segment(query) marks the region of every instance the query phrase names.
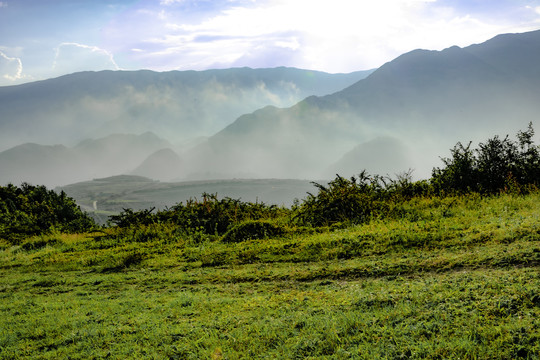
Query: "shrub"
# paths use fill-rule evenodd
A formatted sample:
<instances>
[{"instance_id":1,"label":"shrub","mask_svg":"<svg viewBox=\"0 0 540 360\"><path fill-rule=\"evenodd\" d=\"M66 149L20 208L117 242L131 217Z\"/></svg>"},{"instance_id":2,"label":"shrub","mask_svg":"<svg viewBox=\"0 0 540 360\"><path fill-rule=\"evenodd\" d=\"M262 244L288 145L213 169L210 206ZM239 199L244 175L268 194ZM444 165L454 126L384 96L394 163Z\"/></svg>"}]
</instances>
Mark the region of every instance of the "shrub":
<instances>
[{"instance_id":1,"label":"shrub","mask_svg":"<svg viewBox=\"0 0 540 360\"><path fill-rule=\"evenodd\" d=\"M283 228L269 221L257 220L249 220L234 226L225 233L222 240L224 242L239 242L254 239L263 239L282 235L286 232Z\"/></svg>"},{"instance_id":2,"label":"shrub","mask_svg":"<svg viewBox=\"0 0 540 360\"><path fill-rule=\"evenodd\" d=\"M299 208L297 218L301 223L313 226L327 226L337 223L350 221L358 223L364 222L368 220L386 205L381 201L385 194L384 185L381 181L381 177L370 177L364 170L358 177L344 178L339 175L326 186L317 183L313 183L319 190L317 195L309 194Z\"/></svg>"},{"instance_id":3,"label":"shrub","mask_svg":"<svg viewBox=\"0 0 540 360\"><path fill-rule=\"evenodd\" d=\"M206 238L210 236L222 236L233 226L247 220L273 219L289 211L271 204L243 202L238 199L228 198L218 199L217 194L211 194L203 193L201 202L195 199L188 200L185 205L181 202L169 209L153 213L154 209L138 211L126 209L118 215L109 216L110 221L121 228L142 227L152 224L169 224L175 226L190 236Z\"/></svg>"},{"instance_id":4,"label":"shrub","mask_svg":"<svg viewBox=\"0 0 540 360\"><path fill-rule=\"evenodd\" d=\"M128 227L134 225L148 225L152 224L156 222L156 215L151 213L155 210L155 208L138 211L133 211L132 209L128 209L124 208L120 214L116 215L112 215L109 217L109 221L119 227L123 228Z\"/></svg>"},{"instance_id":5,"label":"shrub","mask_svg":"<svg viewBox=\"0 0 540 360\"><path fill-rule=\"evenodd\" d=\"M464 147L459 141L451 151L451 158L443 158L444 167L433 169L431 181L437 193L462 193L477 192L489 194L510 190L514 191L537 187L540 181L540 147L534 145L533 141L534 131L530 122L527 130L518 132L517 136L518 142L511 141L508 136L502 139L496 136L479 145L478 149L471 149L471 143Z\"/></svg>"},{"instance_id":6,"label":"shrub","mask_svg":"<svg viewBox=\"0 0 540 360\"><path fill-rule=\"evenodd\" d=\"M371 176L364 170L358 176L347 179L338 175L325 186L317 183L313 183L319 190L317 196L309 193L307 199L296 208L297 214L295 218L303 225L336 229L342 226L367 222L373 218L400 215L403 211L403 203L411 198L419 196L431 196L433 192L431 184L427 181L412 182L411 171L400 174L394 179L377 175Z\"/></svg>"},{"instance_id":7,"label":"shrub","mask_svg":"<svg viewBox=\"0 0 540 360\"><path fill-rule=\"evenodd\" d=\"M77 206L74 200L66 195L63 191L59 193L49 190L44 186L35 186L24 183L19 187L10 184L4 187L0 185L0 237L16 243L24 237L49 233L53 230L70 233L89 231L96 226L95 222Z\"/></svg>"},{"instance_id":8,"label":"shrub","mask_svg":"<svg viewBox=\"0 0 540 360\"><path fill-rule=\"evenodd\" d=\"M259 203L243 202L238 199L234 199L227 197L220 199L217 198L217 194L211 194L203 193L203 197L202 201L190 200L184 205L181 203L173 207L169 212L165 212L160 215L162 219L169 219L186 230L186 232L200 232L210 235L223 235L233 226L243 221L248 220L270 219L278 216L283 210L274 205L269 206L263 203Z\"/></svg>"}]
</instances>

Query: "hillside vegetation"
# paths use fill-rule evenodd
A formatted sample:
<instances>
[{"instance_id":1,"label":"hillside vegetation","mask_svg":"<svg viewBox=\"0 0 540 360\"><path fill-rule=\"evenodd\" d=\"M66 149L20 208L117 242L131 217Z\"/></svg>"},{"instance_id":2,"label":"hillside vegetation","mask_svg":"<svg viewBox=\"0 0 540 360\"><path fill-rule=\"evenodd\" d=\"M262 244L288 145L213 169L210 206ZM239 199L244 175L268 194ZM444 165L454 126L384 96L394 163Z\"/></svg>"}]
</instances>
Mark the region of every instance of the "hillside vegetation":
<instances>
[{"instance_id":1,"label":"hillside vegetation","mask_svg":"<svg viewBox=\"0 0 540 360\"><path fill-rule=\"evenodd\" d=\"M458 145L429 181L413 182L405 175L390 179L365 173L350 179L337 177L327 185L314 184L317 191L289 209L204 194L200 201L190 201L159 212L126 210L110 218L114 226L77 234L65 234L63 229L54 225L39 235L2 239L0 249L0 358L11 359L105 358L208 359L266 358L399 359L536 359L540 358L540 194L535 174L539 167L538 147L533 144L533 127L518 134L518 142L496 137L473 149ZM485 166L487 154L501 154L499 166Z\"/></svg>"}]
</instances>

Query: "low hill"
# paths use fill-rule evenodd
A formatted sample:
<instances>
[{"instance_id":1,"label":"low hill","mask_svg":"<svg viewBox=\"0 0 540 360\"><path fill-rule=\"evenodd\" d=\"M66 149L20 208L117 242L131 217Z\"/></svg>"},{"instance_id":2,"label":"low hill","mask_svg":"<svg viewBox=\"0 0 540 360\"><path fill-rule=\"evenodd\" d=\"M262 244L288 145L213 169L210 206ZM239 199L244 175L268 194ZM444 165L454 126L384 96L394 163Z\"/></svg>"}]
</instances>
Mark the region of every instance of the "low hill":
<instances>
[{"instance_id":1,"label":"low hill","mask_svg":"<svg viewBox=\"0 0 540 360\"><path fill-rule=\"evenodd\" d=\"M162 209L192 199L201 199L202 193L217 194L219 198L228 197L248 202L261 202L278 205L291 206L295 199L304 199L309 191L313 191L314 187L310 181L304 180L269 179L242 179L172 182L160 182L139 176L122 175L97 179L63 186L56 189L65 191L67 195L75 199L82 208L95 216L100 222L105 222L108 215L120 212L125 208L131 208L137 210L155 208Z\"/></svg>"},{"instance_id":2,"label":"low hill","mask_svg":"<svg viewBox=\"0 0 540 360\"><path fill-rule=\"evenodd\" d=\"M157 180L169 181L183 177L184 173L183 168L183 162L180 156L176 152L169 148L165 148L157 151L148 156L136 169L131 172L131 174L136 175L143 176Z\"/></svg>"}]
</instances>

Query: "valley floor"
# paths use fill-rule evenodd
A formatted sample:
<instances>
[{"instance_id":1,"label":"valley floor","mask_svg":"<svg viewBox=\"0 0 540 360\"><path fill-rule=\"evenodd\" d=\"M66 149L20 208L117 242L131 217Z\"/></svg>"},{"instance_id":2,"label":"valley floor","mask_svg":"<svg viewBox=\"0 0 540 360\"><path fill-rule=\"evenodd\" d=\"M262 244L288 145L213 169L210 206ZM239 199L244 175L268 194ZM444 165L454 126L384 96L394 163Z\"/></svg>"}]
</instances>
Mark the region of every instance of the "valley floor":
<instances>
[{"instance_id":1,"label":"valley floor","mask_svg":"<svg viewBox=\"0 0 540 360\"><path fill-rule=\"evenodd\" d=\"M102 359L259 359L520 359L540 359L540 194L526 196L471 197L448 199L416 199L409 204L414 215L398 219L374 220L367 224L331 231L291 234L284 237L230 244L208 239L200 241L174 236L161 229L141 242L134 234L125 234L124 239L112 238L100 233L85 235L53 235L28 239L20 245L0 244L0 359Z\"/></svg>"}]
</instances>

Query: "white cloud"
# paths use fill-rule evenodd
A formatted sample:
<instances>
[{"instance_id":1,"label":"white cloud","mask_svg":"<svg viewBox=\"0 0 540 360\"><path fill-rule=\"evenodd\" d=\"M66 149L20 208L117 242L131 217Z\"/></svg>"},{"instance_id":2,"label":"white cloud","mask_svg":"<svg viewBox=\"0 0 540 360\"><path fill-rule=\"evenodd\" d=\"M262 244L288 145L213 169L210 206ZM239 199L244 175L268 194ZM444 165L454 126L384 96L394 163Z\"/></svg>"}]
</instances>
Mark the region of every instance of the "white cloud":
<instances>
[{"instance_id":1,"label":"white cloud","mask_svg":"<svg viewBox=\"0 0 540 360\"><path fill-rule=\"evenodd\" d=\"M292 38L288 39L279 40L275 42L275 46L295 50L299 49L300 45L297 38L295 37L290 37Z\"/></svg>"},{"instance_id":2,"label":"white cloud","mask_svg":"<svg viewBox=\"0 0 540 360\"><path fill-rule=\"evenodd\" d=\"M270 56L274 48L288 49L289 53L279 53L293 63L282 64L335 72L348 71L377 67L403 53L417 48L440 49L454 45L465 46L475 42L480 42L508 29L508 24L491 23L450 7L438 4L436 0L381 0L375 1L335 0L331 2L320 0L267 0L242 6L233 3L198 22L189 21L172 11L160 12L161 32L143 40L150 50L141 55L148 65L159 59L162 67L202 69L213 64L238 64L239 59L248 59L254 63L244 65L257 67L257 58L250 55L258 53ZM161 3L171 4L177 0L167 0Z\"/></svg>"},{"instance_id":3,"label":"white cloud","mask_svg":"<svg viewBox=\"0 0 540 360\"><path fill-rule=\"evenodd\" d=\"M104 49L94 46L71 42L67 42L59 44L55 49L55 56L52 68L53 71L58 74L65 74L81 71L120 70L111 53Z\"/></svg>"},{"instance_id":4,"label":"white cloud","mask_svg":"<svg viewBox=\"0 0 540 360\"><path fill-rule=\"evenodd\" d=\"M161 0L160 3L162 5L170 5L176 3L180 3L184 0Z\"/></svg>"},{"instance_id":5,"label":"white cloud","mask_svg":"<svg viewBox=\"0 0 540 360\"><path fill-rule=\"evenodd\" d=\"M9 81L7 82L15 82L24 78L23 73L23 68L21 59L16 57L10 57L0 51L0 76L4 79Z\"/></svg>"},{"instance_id":6,"label":"white cloud","mask_svg":"<svg viewBox=\"0 0 540 360\"><path fill-rule=\"evenodd\" d=\"M438 50L454 45L464 46L485 41L499 33L520 32L537 29L540 22L540 0L527 0L527 6L506 0L491 7L480 1L473 2L446 0L165 0L136 2L120 7L122 11L110 11L106 22L92 27L89 31L100 29L100 34L90 33L81 28L76 34L76 42L65 42L54 48L54 60L50 56L50 50L62 40L51 43L46 40L25 44L12 43L10 48L0 46L0 50L12 58L0 57L4 69L0 77L6 81L5 75L17 78L19 61L24 60L24 73L30 73L37 78L45 78L78 71L112 69L128 68L132 69L145 68L156 70L221 68L235 66L265 67L274 66L291 66L333 72L346 72L377 67L408 51L419 48ZM100 47L87 45L99 35L101 39ZM13 51L15 45L24 48L24 55ZM0 6L7 6L7 1L1 0Z\"/></svg>"},{"instance_id":7,"label":"white cloud","mask_svg":"<svg viewBox=\"0 0 540 360\"><path fill-rule=\"evenodd\" d=\"M0 1L0 8L5 7L9 6L8 5L8 3L4 1Z\"/></svg>"}]
</instances>

